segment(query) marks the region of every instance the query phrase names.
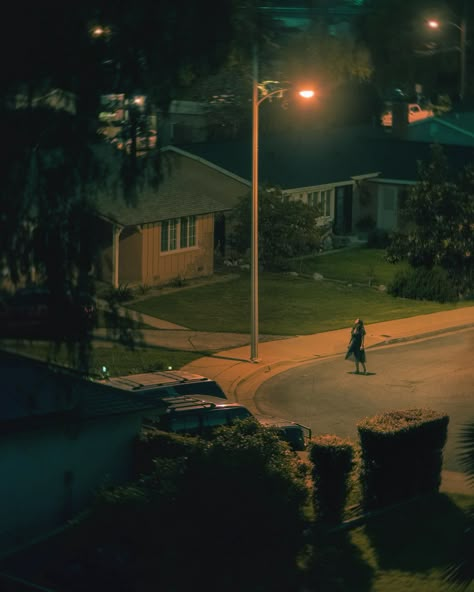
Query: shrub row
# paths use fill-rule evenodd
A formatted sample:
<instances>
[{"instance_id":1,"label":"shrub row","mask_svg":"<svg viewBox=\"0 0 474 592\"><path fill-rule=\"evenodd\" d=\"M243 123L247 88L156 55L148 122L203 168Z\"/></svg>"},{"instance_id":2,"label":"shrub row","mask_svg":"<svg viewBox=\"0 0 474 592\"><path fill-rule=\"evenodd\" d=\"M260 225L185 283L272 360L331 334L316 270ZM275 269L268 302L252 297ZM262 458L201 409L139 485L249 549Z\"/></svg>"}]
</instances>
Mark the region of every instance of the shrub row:
<instances>
[{"instance_id":1,"label":"shrub row","mask_svg":"<svg viewBox=\"0 0 474 592\"><path fill-rule=\"evenodd\" d=\"M357 425L362 453L361 482L363 494L363 502L366 509L378 508L398 502L420 494L438 490L441 481L442 451L447 438L448 416L429 409L410 409L390 412L363 420Z\"/></svg>"},{"instance_id":2,"label":"shrub row","mask_svg":"<svg viewBox=\"0 0 474 592\"><path fill-rule=\"evenodd\" d=\"M313 464L313 481L314 485L313 498L313 503L318 520L324 521L337 522L342 520L349 490L349 478L354 465L354 448L351 442L334 435L322 435L313 440L309 453L310 459Z\"/></svg>"},{"instance_id":3,"label":"shrub row","mask_svg":"<svg viewBox=\"0 0 474 592\"><path fill-rule=\"evenodd\" d=\"M365 419L357 424L360 442L361 458L360 480L362 493L362 505L366 511L393 504L421 494L438 490L441 481L442 451L447 438L448 416L430 409L410 409L390 412ZM318 521L333 523L342 521L348 497L355 460L355 445L348 440L334 435L322 435L313 439L309 451L309 457L313 465L313 504ZM163 432L155 428L146 428L135 441L134 456L134 472L136 477L154 472L156 459L199 459L207 449L205 442L199 438ZM255 438L255 426L244 426L247 431L239 434L241 442L238 448L239 461L247 465L249 472L254 459L248 456L248 445L243 440ZM269 431L262 431L259 446L273 456L282 445L278 439L274 442ZM223 479L231 458L237 454L237 450L231 454L228 450L224 458L217 459L218 481ZM261 468L254 467L256 476ZM264 443L265 438L270 438L269 442Z\"/></svg>"},{"instance_id":4,"label":"shrub row","mask_svg":"<svg viewBox=\"0 0 474 592\"><path fill-rule=\"evenodd\" d=\"M203 443L202 439L162 431L151 427L149 428L144 428L134 442L133 457L133 472L136 478L143 474L148 474L152 472L154 468L154 463L157 458L176 458L194 456L202 449Z\"/></svg>"},{"instance_id":5,"label":"shrub row","mask_svg":"<svg viewBox=\"0 0 474 592\"><path fill-rule=\"evenodd\" d=\"M431 269L421 267L413 268L397 273L388 287L388 292L393 296L413 299L443 302L456 301L458 297L456 289L448 274L444 269L437 267Z\"/></svg>"}]
</instances>

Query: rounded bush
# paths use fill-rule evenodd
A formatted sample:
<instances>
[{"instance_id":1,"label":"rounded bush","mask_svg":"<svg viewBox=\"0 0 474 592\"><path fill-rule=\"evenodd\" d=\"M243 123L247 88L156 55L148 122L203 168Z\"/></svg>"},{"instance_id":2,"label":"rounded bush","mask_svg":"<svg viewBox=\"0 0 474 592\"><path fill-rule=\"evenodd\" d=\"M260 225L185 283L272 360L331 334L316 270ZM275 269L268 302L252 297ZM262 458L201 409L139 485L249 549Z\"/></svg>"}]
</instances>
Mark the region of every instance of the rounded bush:
<instances>
[{"instance_id":1,"label":"rounded bush","mask_svg":"<svg viewBox=\"0 0 474 592\"><path fill-rule=\"evenodd\" d=\"M418 267L403 271L397 273L388 287L388 291L391 295L399 297L421 300L426 300L442 302L455 301L459 298L455 287L451 281L447 272L441 268L437 267L430 269L423 267Z\"/></svg>"},{"instance_id":2,"label":"rounded bush","mask_svg":"<svg viewBox=\"0 0 474 592\"><path fill-rule=\"evenodd\" d=\"M367 244L368 248L380 249L384 249L388 247L390 243L390 237L387 231L379 228L375 228L368 233Z\"/></svg>"}]
</instances>

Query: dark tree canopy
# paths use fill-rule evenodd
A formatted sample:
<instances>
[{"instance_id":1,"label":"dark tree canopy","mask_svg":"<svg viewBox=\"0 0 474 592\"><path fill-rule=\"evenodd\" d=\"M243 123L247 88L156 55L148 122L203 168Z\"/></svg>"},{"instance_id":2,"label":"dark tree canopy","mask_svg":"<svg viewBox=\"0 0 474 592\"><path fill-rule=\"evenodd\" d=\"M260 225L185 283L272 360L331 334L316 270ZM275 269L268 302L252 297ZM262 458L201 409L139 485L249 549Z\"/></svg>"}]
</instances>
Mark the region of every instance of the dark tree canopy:
<instances>
[{"instance_id":1,"label":"dark tree canopy","mask_svg":"<svg viewBox=\"0 0 474 592\"><path fill-rule=\"evenodd\" d=\"M364 12L359 21L362 38L369 48L375 69L375 81L381 93L388 98L395 88L400 88L407 94L414 94L416 82L423 85L423 93L428 96L434 93L444 94L449 91L453 94L457 92L459 75L459 52L455 49L459 44L459 31L448 25L435 32L427 26L427 19L437 19L443 22L451 22L460 23L461 17L470 0L415 0L408 2L401 2L397 0L367 0L364 4Z\"/></svg>"},{"instance_id":2,"label":"dark tree canopy","mask_svg":"<svg viewBox=\"0 0 474 592\"><path fill-rule=\"evenodd\" d=\"M468 166L457 175L451 171L446 158L441 148L436 145L433 149L432 162L420 164L419 181L409 192L402 211L403 218L407 221L405 231L395 235L393 242L388 251L392 260L406 259L413 267L431 268L437 266L445 269L452 281L461 293L469 293L474 287L474 170L472 166Z\"/></svg>"},{"instance_id":3,"label":"dark tree canopy","mask_svg":"<svg viewBox=\"0 0 474 592\"><path fill-rule=\"evenodd\" d=\"M110 190L111 171L120 171L120 192L133 203L138 198L141 180L159 181L159 153L154 149L138 159L136 123L132 108L130 118L130 150L111 150L98 132L101 97L108 93L123 93L130 98L137 94L145 95L150 109L166 109L173 98L178 98L182 89L195 83L200 77L217 71L232 51L247 52L259 30L254 0L243 1L138 0L124 3L85 0L79 3L42 2L28 4L10 3L5 7L0 51L2 70L0 85L0 121L4 135L0 163L0 264L9 274L13 287L28 280L34 269L36 280L46 284L57 303L68 285L92 291L91 274L99 244L91 222L97 192ZM90 334L80 334L82 366ZM58 312L59 342L64 338L64 324Z\"/></svg>"},{"instance_id":4,"label":"dark tree canopy","mask_svg":"<svg viewBox=\"0 0 474 592\"><path fill-rule=\"evenodd\" d=\"M259 259L265 267L271 267L284 259L313 252L320 246L321 230L317 223L318 209L299 200L291 201L284 199L281 190L274 188L259 191ZM250 248L251 234L251 197L249 195L242 198L233 211L233 245L237 252L244 253Z\"/></svg>"}]
</instances>

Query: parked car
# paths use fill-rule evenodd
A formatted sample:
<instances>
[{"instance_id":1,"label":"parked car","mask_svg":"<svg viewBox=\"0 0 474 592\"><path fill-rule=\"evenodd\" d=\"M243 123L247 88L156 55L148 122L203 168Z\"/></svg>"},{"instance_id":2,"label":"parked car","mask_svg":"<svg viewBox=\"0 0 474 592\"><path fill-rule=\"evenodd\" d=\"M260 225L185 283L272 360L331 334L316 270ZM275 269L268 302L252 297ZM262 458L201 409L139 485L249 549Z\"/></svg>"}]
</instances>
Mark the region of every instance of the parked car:
<instances>
[{"instance_id":1,"label":"parked car","mask_svg":"<svg viewBox=\"0 0 474 592\"><path fill-rule=\"evenodd\" d=\"M211 437L214 429L223 426L230 425L236 421L252 417L266 428L275 429L282 440L286 441L294 451L303 451L311 438L311 432L310 428L289 420L261 415L253 415L247 407L237 403L226 402L210 397L185 396L163 400L165 408L162 413L149 419L146 423L165 431L207 437Z\"/></svg>"},{"instance_id":2,"label":"parked car","mask_svg":"<svg viewBox=\"0 0 474 592\"><path fill-rule=\"evenodd\" d=\"M419 105L415 103L410 103L412 104L408 104L408 123L412 123L419 120L434 116L434 112L429 109L424 109ZM390 110L385 113L382 117L382 125L388 127L392 126L392 111Z\"/></svg>"}]
</instances>

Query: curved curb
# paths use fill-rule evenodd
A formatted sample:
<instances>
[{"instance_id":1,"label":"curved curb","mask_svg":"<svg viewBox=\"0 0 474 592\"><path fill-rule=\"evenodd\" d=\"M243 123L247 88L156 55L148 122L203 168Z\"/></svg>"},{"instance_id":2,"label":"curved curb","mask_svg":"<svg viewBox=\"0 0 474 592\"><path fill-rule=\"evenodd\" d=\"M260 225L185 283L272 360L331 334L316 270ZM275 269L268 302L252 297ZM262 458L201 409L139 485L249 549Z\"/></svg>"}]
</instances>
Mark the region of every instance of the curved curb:
<instances>
[{"instance_id":1,"label":"curved curb","mask_svg":"<svg viewBox=\"0 0 474 592\"><path fill-rule=\"evenodd\" d=\"M300 366L317 360L340 356L344 353L345 349L340 352L307 357L297 360L279 360L258 366L254 371L239 379L236 379L230 387L229 395L237 401L241 402L245 399L246 403L253 402L256 390L260 385L276 375L288 369ZM384 340L368 346L367 349L372 349L402 343L427 339L442 334L452 333L472 328L474 328L474 322L462 325L440 329L415 335ZM270 374L267 378L259 381L251 397L246 394L239 392L252 380L258 379L263 374ZM278 370L275 374L272 372Z\"/></svg>"}]
</instances>

